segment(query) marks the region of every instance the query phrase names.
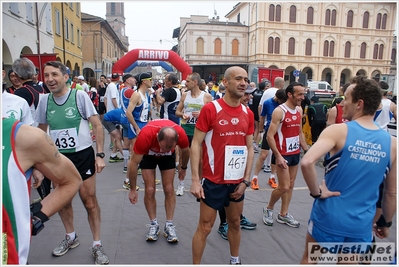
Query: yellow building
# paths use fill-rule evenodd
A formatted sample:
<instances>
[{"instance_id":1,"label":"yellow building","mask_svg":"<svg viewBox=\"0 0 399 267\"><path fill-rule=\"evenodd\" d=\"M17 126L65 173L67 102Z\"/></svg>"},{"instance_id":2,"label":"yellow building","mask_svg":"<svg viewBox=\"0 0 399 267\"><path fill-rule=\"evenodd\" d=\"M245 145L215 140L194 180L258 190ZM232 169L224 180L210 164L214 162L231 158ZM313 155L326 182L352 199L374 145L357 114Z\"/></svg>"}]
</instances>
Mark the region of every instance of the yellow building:
<instances>
[{"instance_id":1,"label":"yellow building","mask_svg":"<svg viewBox=\"0 0 399 267\"><path fill-rule=\"evenodd\" d=\"M54 53L57 53L57 59L71 69L71 75L79 75L83 72L81 71L82 61L82 42L81 15L80 2L52 2L52 12L54 35Z\"/></svg>"}]
</instances>

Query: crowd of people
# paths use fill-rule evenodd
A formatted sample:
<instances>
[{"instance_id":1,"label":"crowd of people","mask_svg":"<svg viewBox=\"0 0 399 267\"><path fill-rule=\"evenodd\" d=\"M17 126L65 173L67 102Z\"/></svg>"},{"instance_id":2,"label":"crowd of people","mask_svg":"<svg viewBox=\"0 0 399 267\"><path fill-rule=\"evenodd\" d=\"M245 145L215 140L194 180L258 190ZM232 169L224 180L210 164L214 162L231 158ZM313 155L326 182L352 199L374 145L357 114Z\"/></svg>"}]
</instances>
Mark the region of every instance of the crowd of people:
<instances>
[{"instance_id":1,"label":"crowd of people","mask_svg":"<svg viewBox=\"0 0 399 267\"><path fill-rule=\"evenodd\" d=\"M110 262L101 242L101 210L97 200L96 177L105 167L104 133L108 131L111 151L108 163L124 162L120 173L126 174L120 186L129 191L128 198L133 205L139 201L138 176L144 185L144 205L149 218L146 241L153 242L158 239L161 227L157 217L156 186L162 184L166 216L162 231L168 243L179 242L174 214L177 197L189 192L199 201L199 221L192 239L192 262L200 265L209 234L219 213L220 222L218 232L229 244L231 265L241 264L240 251L241 229L253 230L258 226L243 215L246 188L259 189L260 170L271 173L267 183L272 189L268 204L263 207L263 223L272 228L275 217L277 222L297 229L301 225L289 211L295 181L300 167L314 201L309 221L304 254L301 263L309 263L308 242L372 242L374 237L387 238L396 208L396 138L387 133L387 125L396 115L396 105L386 97L387 85L361 76L354 77L340 89L340 96L333 101L331 109L314 95L306 105L305 86L295 81L286 86L283 77L276 77L274 81L263 80L259 84L249 81L247 71L239 66L228 67L220 81L206 81L196 72L191 73L181 81L176 73L167 73L162 80L155 81L150 72L101 75L100 81L92 76L87 82L83 76L70 77L69 68L57 61L46 62L43 69L44 82L37 81L38 70L29 59L21 58L14 62L8 76L13 86L6 88L3 82L2 106L3 128L3 233L7 238L3 250L3 262L10 264L28 264L30 236L39 233L50 216L58 212L65 230L65 237L51 253L55 256L62 256L80 244L75 228L72 201L77 192L85 208L93 240L91 251L95 264L104 265ZM319 184L314 164L323 157L326 170L324 180ZM304 116L311 127L312 143L307 143L302 129ZM41 199L32 201L29 196L31 183L37 190ZM281 207L275 216L274 205L281 199ZM191 188L187 190L185 182L187 176L191 178ZM27 187L15 186L18 182L26 183ZM156 180L157 166L162 175ZM176 172L179 184L174 188ZM6 75L3 63L3 81ZM191 173L186 173L190 163Z\"/></svg>"}]
</instances>

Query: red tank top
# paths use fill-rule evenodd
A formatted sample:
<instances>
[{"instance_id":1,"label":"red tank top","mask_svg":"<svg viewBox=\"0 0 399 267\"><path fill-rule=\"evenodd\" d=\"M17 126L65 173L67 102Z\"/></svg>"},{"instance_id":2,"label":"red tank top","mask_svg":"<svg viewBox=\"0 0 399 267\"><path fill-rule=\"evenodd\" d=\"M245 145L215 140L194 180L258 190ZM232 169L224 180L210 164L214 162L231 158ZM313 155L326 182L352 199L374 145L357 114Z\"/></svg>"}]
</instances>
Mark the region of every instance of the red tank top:
<instances>
[{"instance_id":1,"label":"red tank top","mask_svg":"<svg viewBox=\"0 0 399 267\"><path fill-rule=\"evenodd\" d=\"M301 114L297 107L295 110L290 109L284 104L277 106L282 109L284 113L282 120L274 137L275 139L278 150L282 155L292 155L300 153L300 144L299 140L301 120Z\"/></svg>"},{"instance_id":2,"label":"red tank top","mask_svg":"<svg viewBox=\"0 0 399 267\"><path fill-rule=\"evenodd\" d=\"M337 110L337 114L335 122L336 124L341 123L349 121L347 120L342 117L343 113L343 107L341 105L337 104L336 107Z\"/></svg>"}]
</instances>

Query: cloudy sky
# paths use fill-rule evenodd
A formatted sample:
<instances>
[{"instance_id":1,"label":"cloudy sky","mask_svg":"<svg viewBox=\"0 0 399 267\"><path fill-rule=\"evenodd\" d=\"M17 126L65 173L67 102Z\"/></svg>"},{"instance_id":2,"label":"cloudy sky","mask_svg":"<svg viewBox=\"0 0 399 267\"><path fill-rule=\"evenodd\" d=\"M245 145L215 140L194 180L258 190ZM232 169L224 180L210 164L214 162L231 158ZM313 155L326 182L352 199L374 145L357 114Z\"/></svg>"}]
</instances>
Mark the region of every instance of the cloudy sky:
<instances>
[{"instance_id":1,"label":"cloudy sky","mask_svg":"<svg viewBox=\"0 0 399 267\"><path fill-rule=\"evenodd\" d=\"M190 17L190 15L205 15L210 18L214 16L216 9L216 14L220 17L220 21L225 21L225 15L230 12L239 1L126 1L124 5L126 24L125 32L129 39L130 46L129 50L137 48L170 49L177 42L172 38L173 30L180 26L180 17ZM106 9L106 2L100 1L81 1L81 11L93 15L101 17L105 19ZM159 39L163 40L161 45Z\"/></svg>"}]
</instances>

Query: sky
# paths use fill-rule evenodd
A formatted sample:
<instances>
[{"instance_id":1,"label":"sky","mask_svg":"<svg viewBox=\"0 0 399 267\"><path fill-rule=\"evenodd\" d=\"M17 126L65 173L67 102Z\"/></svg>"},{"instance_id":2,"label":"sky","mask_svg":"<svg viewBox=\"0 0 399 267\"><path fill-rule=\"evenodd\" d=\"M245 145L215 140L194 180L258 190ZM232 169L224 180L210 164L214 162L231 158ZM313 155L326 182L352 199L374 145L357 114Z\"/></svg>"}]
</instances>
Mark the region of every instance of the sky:
<instances>
[{"instance_id":1,"label":"sky","mask_svg":"<svg viewBox=\"0 0 399 267\"><path fill-rule=\"evenodd\" d=\"M129 50L138 48L157 49L170 50L178 41L172 38L173 29L180 27L180 17L190 17L190 15L205 15L211 18L215 16L215 10L221 21L226 21L225 15L230 12L239 1L137 1L128 1L124 2L125 19L125 34L129 39ZM81 12L87 13L93 15L98 16L105 19L106 9L106 1L81 1ZM160 39L163 40L161 45Z\"/></svg>"}]
</instances>

